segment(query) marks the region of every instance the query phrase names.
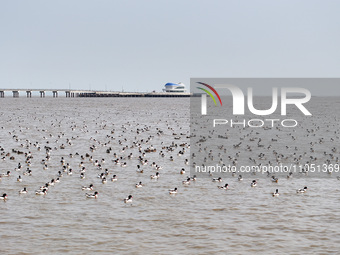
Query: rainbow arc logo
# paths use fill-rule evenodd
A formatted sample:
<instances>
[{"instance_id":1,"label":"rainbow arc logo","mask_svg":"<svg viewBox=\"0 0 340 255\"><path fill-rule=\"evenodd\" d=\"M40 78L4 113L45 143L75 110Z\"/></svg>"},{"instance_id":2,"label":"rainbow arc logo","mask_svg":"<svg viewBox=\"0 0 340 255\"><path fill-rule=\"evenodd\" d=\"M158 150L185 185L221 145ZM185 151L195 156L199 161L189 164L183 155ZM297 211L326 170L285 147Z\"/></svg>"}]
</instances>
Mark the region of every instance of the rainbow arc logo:
<instances>
[{"instance_id":1,"label":"rainbow arc logo","mask_svg":"<svg viewBox=\"0 0 340 255\"><path fill-rule=\"evenodd\" d=\"M211 86L205 83L201 82L197 82L197 83L207 87L208 88L216 95L222 107L222 102L220 97L216 90ZM197 88L207 93L213 100L216 106L217 106L217 103L212 93L208 90L204 88L198 87Z\"/></svg>"}]
</instances>

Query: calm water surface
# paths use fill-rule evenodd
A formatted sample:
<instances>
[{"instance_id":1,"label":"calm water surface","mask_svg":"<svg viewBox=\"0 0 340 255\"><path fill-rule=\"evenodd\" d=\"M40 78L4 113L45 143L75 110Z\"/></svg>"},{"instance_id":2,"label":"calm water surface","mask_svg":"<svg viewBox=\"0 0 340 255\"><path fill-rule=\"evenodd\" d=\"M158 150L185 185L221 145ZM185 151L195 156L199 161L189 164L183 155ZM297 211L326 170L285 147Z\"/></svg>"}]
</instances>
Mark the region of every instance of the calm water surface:
<instances>
[{"instance_id":1,"label":"calm water surface","mask_svg":"<svg viewBox=\"0 0 340 255\"><path fill-rule=\"evenodd\" d=\"M2 177L0 184L0 193L7 193L8 201L0 201L0 215L1 237L0 254L83 254L87 253L106 254L318 254L338 254L340 249L338 240L339 224L340 183L334 175L328 178L316 179L294 178L290 180L283 180L276 184L269 182L254 189L249 186L252 176L247 177L240 183L232 176L217 185L208 178L199 178L186 187L181 184L189 173L189 166L184 164L184 160L190 158L189 139L189 100L173 98L156 99L124 98L91 99L73 98L18 98L1 98L0 103L0 144L3 149L1 157L0 173L11 171L11 177ZM58 171L62 171L61 156L73 171L73 175L64 174L59 183L49 189L46 196L35 195L35 190L57 176ZM136 167L140 153L134 142L140 143L142 151L152 145L158 151L144 155L150 164L142 166L144 173L136 173ZM99 193L98 199L87 199L81 187L92 182ZM115 173L119 181L102 184L97 176L107 168L110 172L109 178ZM151 180L150 175L158 171L150 165L153 161L162 166L159 180ZM33 157L30 167L25 164L25 155L13 153L12 149L31 153ZM106 159L100 170L88 157L81 159L87 152L96 160ZM46 156L45 146L52 147L45 171L41 162ZM128 165L123 167L114 163L114 152ZM311 189L305 194L296 194L295 190L306 185ZM86 168L85 179L79 179L82 160ZM215 187L228 182L231 188L227 191L220 190ZM273 198L270 193L278 187L281 194L279 198ZM122 202L129 194L133 195L133 205ZM168 189L178 187L178 195L168 195ZM32 176L22 175L28 166L32 171ZM141 180L145 187L136 189L135 184ZM17 194L24 187L28 187L28 194ZM173 145L173 151L167 151L164 147ZM180 168L185 168L188 173L181 175ZM184 148L185 153L179 157L178 152ZM20 171L16 171L19 162L23 166ZM23 182L15 181L20 174ZM159 155L160 151L164 151L164 158ZM126 157L132 152L133 158ZM108 148L112 149L110 153L106 152ZM65 149L59 148L64 143ZM89 147L96 147L92 152ZM172 155L175 161L169 160Z\"/></svg>"}]
</instances>

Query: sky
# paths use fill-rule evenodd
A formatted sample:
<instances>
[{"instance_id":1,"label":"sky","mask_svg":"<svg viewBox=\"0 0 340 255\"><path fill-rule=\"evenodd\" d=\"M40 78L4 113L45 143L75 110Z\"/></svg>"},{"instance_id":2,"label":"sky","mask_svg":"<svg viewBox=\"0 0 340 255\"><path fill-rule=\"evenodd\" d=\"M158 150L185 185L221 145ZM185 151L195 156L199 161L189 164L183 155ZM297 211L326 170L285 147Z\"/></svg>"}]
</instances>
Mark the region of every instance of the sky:
<instances>
[{"instance_id":1,"label":"sky","mask_svg":"<svg viewBox=\"0 0 340 255\"><path fill-rule=\"evenodd\" d=\"M56 1L36 0L9 1L0 1L0 88L26 88L85 89L119 91L161 91L166 82L183 82L188 88L192 77L340 77L340 35L339 31L340 17L340 1L332 0L220 0L174 0L170 1L158 0L60 0ZM326 92L321 86L314 89L321 94L340 95L340 86Z\"/></svg>"}]
</instances>

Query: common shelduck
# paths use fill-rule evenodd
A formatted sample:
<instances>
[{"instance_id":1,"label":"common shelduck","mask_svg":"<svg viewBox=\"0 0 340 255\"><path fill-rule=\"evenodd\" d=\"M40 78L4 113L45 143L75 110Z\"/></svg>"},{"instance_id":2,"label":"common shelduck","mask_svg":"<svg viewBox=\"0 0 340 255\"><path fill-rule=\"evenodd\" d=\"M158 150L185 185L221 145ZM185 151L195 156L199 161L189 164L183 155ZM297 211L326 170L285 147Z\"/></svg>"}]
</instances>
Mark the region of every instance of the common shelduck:
<instances>
[{"instance_id":1,"label":"common shelduck","mask_svg":"<svg viewBox=\"0 0 340 255\"><path fill-rule=\"evenodd\" d=\"M27 190L25 186L23 189L19 191L19 194L25 194L29 192Z\"/></svg>"},{"instance_id":2,"label":"common shelduck","mask_svg":"<svg viewBox=\"0 0 340 255\"><path fill-rule=\"evenodd\" d=\"M85 194L87 198L97 198L99 193L97 191L92 194L85 193L87 194Z\"/></svg>"},{"instance_id":3,"label":"common shelduck","mask_svg":"<svg viewBox=\"0 0 340 255\"><path fill-rule=\"evenodd\" d=\"M143 187L143 185L141 181L138 183L134 185L136 186L134 187L139 188Z\"/></svg>"},{"instance_id":4,"label":"common shelduck","mask_svg":"<svg viewBox=\"0 0 340 255\"><path fill-rule=\"evenodd\" d=\"M256 187L257 185L257 181L255 180L254 179L251 183L251 187Z\"/></svg>"},{"instance_id":5,"label":"common shelduck","mask_svg":"<svg viewBox=\"0 0 340 255\"><path fill-rule=\"evenodd\" d=\"M132 197L133 199L132 195L129 195L128 197L124 199L124 203L131 203L132 201Z\"/></svg>"},{"instance_id":6,"label":"common shelduck","mask_svg":"<svg viewBox=\"0 0 340 255\"><path fill-rule=\"evenodd\" d=\"M279 193L277 188L276 191L273 193L272 194L273 197L275 197L279 196Z\"/></svg>"},{"instance_id":7,"label":"common shelduck","mask_svg":"<svg viewBox=\"0 0 340 255\"><path fill-rule=\"evenodd\" d=\"M307 187L302 188L304 189L299 189L298 188L297 193L303 193L307 192Z\"/></svg>"},{"instance_id":8,"label":"common shelduck","mask_svg":"<svg viewBox=\"0 0 340 255\"><path fill-rule=\"evenodd\" d=\"M158 179L160 176L159 172L155 172L157 173L155 175L151 175L150 178L153 179Z\"/></svg>"},{"instance_id":9,"label":"common shelduck","mask_svg":"<svg viewBox=\"0 0 340 255\"><path fill-rule=\"evenodd\" d=\"M216 178L213 178L212 181L215 182L222 182L222 178L220 177Z\"/></svg>"},{"instance_id":10,"label":"common shelduck","mask_svg":"<svg viewBox=\"0 0 340 255\"><path fill-rule=\"evenodd\" d=\"M45 189L41 190L38 190L34 193L37 195L46 195L47 194L47 190Z\"/></svg>"},{"instance_id":11,"label":"common shelduck","mask_svg":"<svg viewBox=\"0 0 340 255\"><path fill-rule=\"evenodd\" d=\"M176 186L174 189L170 189L169 192L169 194L177 194L178 189L177 188Z\"/></svg>"},{"instance_id":12,"label":"common shelduck","mask_svg":"<svg viewBox=\"0 0 340 255\"><path fill-rule=\"evenodd\" d=\"M88 185L90 186L84 186L83 185L82 190L93 190L93 184Z\"/></svg>"},{"instance_id":13,"label":"common shelduck","mask_svg":"<svg viewBox=\"0 0 340 255\"><path fill-rule=\"evenodd\" d=\"M0 195L0 200L6 200L7 198L7 194L5 192L1 197Z\"/></svg>"},{"instance_id":14,"label":"common shelduck","mask_svg":"<svg viewBox=\"0 0 340 255\"><path fill-rule=\"evenodd\" d=\"M225 184L225 186L218 186L219 189L222 189L227 190L229 186L228 184Z\"/></svg>"}]
</instances>

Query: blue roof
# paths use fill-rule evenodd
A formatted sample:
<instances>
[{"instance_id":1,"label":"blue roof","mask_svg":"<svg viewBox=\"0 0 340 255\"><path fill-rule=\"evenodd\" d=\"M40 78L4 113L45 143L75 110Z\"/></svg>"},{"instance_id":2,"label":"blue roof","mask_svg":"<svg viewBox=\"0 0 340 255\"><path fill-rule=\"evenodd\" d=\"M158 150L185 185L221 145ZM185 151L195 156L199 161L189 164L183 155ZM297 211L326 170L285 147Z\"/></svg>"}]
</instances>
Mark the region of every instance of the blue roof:
<instances>
[{"instance_id":1,"label":"blue roof","mask_svg":"<svg viewBox=\"0 0 340 255\"><path fill-rule=\"evenodd\" d=\"M165 86L184 86L176 83L166 83Z\"/></svg>"}]
</instances>

